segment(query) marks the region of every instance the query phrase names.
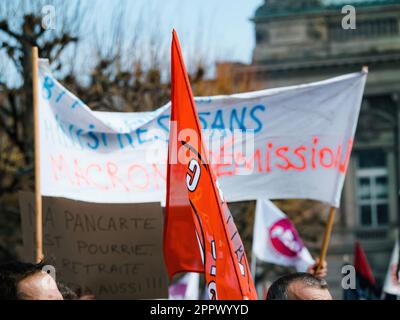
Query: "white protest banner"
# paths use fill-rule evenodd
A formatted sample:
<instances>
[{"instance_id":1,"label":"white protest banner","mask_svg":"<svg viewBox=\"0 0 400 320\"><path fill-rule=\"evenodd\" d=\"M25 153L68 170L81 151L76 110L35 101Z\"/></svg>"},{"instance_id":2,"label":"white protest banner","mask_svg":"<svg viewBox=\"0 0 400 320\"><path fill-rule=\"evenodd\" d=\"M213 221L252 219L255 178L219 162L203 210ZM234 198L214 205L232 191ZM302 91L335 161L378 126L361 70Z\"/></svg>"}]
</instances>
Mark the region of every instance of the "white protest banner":
<instances>
[{"instance_id":1,"label":"white protest banner","mask_svg":"<svg viewBox=\"0 0 400 320\"><path fill-rule=\"evenodd\" d=\"M350 74L311 84L224 96L195 98L201 124L211 153L209 157L227 201L237 201L261 198L307 198L328 202L337 208L353 142L362 96L367 74L362 72ZM46 196L65 197L82 201L123 203L164 201L165 196L165 183L170 104L165 105L153 112L127 113L93 112L54 78L44 60L40 61L39 84L41 182L41 193Z\"/></svg>"},{"instance_id":2,"label":"white protest banner","mask_svg":"<svg viewBox=\"0 0 400 320\"><path fill-rule=\"evenodd\" d=\"M131 204L106 204L90 203L54 197L43 197L43 244L46 261L55 267L56 280L60 281L74 290L87 294L94 294L97 299L141 299L168 298L167 274L164 266L162 250L162 210L159 203ZM24 261L34 262L34 193L22 192L19 195L24 251Z\"/></svg>"},{"instance_id":3,"label":"white protest banner","mask_svg":"<svg viewBox=\"0 0 400 320\"><path fill-rule=\"evenodd\" d=\"M385 281L383 291L389 294L396 295L400 296L400 287L399 274L397 274L398 265L399 257L399 243L397 240L393 250Z\"/></svg>"},{"instance_id":4,"label":"white protest banner","mask_svg":"<svg viewBox=\"0 0 400 320\"><path fill-rule=\"evenodd\" d=\"M257 258L263 261L285 266L293 266L300 272L305 272L314 262L309 252L303 243L297 231L291 222L283 212L270 201L265 199L257 199L253 238L253 252Z\"/></svg>"}]
</instances>

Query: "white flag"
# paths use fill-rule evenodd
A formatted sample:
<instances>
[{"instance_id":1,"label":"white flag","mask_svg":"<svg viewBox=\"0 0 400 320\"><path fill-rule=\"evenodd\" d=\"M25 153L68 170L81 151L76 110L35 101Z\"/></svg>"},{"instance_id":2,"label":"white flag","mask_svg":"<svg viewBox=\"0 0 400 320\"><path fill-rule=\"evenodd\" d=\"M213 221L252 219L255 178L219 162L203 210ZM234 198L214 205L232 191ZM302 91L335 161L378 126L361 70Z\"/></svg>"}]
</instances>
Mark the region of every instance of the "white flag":
<instances>
[{"instance_id":1,"label":"white flag","mask_svg":"<svg viewBox=\"0 0 400 320\"><path fill-rule=\"evenodd\" d=\"M200 274L192 272L186 274L176 282L169 286L169 300L199 300L199 280Z\"/></svg>"},{"instance_id":2,"label":"white flag","mask_svg":"<svg viewBox=\"0 0 400 320\"><path fill-rule=\"evenodd\" d=\"M257 200L253 242L253 251L257 258L263 261L285 266L293 266L300 272L305 272L309 266L315 263L306 247L304 245L298 233L287 216L269 200L261 199Z\"/></svg>"},{"instance_id":3,"label":"white flag","mask_svg":"<svg viewBox=\"0 0 400 320\"><path fill-rule=\"evenodd\" d=\"M384 285L384 287L383 291L389 294L396 295L400 295L400 283L397 279L396 274L398 265L399 243L397 240L394 248L388 269Z\"/></svg>"}]
</instances>

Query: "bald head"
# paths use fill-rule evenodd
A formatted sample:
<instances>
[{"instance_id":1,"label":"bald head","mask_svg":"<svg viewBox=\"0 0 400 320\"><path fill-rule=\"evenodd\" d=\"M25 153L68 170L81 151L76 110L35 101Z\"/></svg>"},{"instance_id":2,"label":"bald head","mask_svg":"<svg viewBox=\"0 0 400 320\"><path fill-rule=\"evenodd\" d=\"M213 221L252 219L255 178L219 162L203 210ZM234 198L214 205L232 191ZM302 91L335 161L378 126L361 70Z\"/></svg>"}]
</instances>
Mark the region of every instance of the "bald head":
<instances>
[{"instance_id":1,"label":"bald head","mask_svg":"<svg viewBox=\"0 0 400 320\"><path fill-rule=\"evenodd\" d=\"M0 264L0 300L61 300L62 296L54 279L46 272L42 271L45 265L44 263L33 264L15 261L7 263Z\"/></svg>"},{"instance_id":2,"label":"bald head","mask_svg":"<svg viewBox=\"0 0 400 320\"><path fill-rule=\"evenodd\" d=\"M267 296L267 300L332 300L332 296L329 292L327 283L324 279L318 278L308 273L295 273L293 274L285 275L274 282L269 289Z\"/></svg>"},{"instance_id":3,"label":"bald head","mask_svg":"<svg viewBox=\"0 0 400 320\"><path fill-rule=\"evenodd\" d=\"M47 273L43 271L38 271L24 278L17 283L17 296L19 300L64 300L58 288L56 283L53 278Z\"/></svg>"}]
</instances>

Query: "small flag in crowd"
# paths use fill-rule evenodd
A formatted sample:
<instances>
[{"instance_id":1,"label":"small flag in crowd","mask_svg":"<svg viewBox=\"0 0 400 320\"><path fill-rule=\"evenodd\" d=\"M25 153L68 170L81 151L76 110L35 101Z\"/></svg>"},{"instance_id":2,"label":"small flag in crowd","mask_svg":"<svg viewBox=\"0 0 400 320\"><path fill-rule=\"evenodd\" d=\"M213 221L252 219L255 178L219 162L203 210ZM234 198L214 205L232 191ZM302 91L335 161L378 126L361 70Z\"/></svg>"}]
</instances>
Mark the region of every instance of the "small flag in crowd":
<instances>
[{"instance_id":1,"label":"small flag in crowd","mask_svg":"<svg viewBox=\"0 0 400 320\"><path fill-rule=\"evenodd\" d=\"M192 93L187 73L184 64L177 36L174 30L171 51L171 114L169 148L167 170L167 188L166 211L164 234L164 257L170 277L179 272L204 272L209 300L225 300L258 299L242 242L226 203L210 166Z\"/></svg>"},{"instance_id":2,"label":"small flag in crowd","mask_svg":"<svg viewBox=\"0 0 400 320\"><path fill-rule=\"evenodd\" d=\"M393 250L390 262L385 280L383 291L388 294L400 296L400 276L398 268L399 256L399 241L396 241L396 243Z\"/></svg>"},{"instance_id":3,"label":"small flag in crowd","mask_svg":"<svg viewBox=\"0 0 400 320\"><path fill-rule=\"evenodd\" d=\"M199 281L200 277L199 273L195 273L191 272L186 274L181 278L174 283L169 286L169 300L199 300Z\"/></svg>"},{"instance_id":4,"label":"small flag in crowd","mask_svg":"<svg viewBox=\"0 0 400 320\"><path fill-rule=\"evenodd\" d=\"M306 247L304 245L297 231L287 216L277 207L271 201L264 199L257 199L256 212L254 227L253 246L253 252L257 258L263 261L285 266L291 266L296 268L300 272L305 272L309 266L313 265L314 261Z\"/></svg>"},{"instance_id":5,"label":"small flag in crowd","mask_svg":"<svg viewBox=\"0 0 400 320\"><path fill-rule=\"evenodd\" d=\"M380 300L379 291L377 287L376 282L364 251L359 242L357 240L355 244L354 261L354 266L356 274L356 289L344 289L344 300Z\"/></svg>"}]
</instances>

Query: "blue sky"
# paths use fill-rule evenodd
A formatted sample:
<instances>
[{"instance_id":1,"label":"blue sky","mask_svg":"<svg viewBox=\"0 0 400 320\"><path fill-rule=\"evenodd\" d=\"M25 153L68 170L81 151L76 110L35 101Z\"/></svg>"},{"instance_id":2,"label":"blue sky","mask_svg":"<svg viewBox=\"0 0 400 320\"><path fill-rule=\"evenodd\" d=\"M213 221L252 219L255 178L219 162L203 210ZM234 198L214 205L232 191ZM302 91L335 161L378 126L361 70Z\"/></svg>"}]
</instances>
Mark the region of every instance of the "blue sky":
<instances>
[{"instance_id":1,"label":"blue sky","mask_svg":"<svg viewBox=\"0 0 400 320\"><path fill-rule=\"evenodd\" d=\"M215 58L219 60L237 60L248 63L251 62L252 51L255 44L254 28L253 23L249 20L253 15L257 7L264 2L261 0L191 0L187 1L181 0L172 0L167 1L158 1L164 3L175 3L175 5L183 5L182 10L184 17L174 17L172 22L169 23L169 28L175 23L179 34L183 29L183 36L185 36L186 30L191 30L196 31L196 28L203 27L206 34L200 41L209 41L211 46L215 48ZM199 21L204 25L199 25ZM181 42L185 40L184 37Z\"/></svg>"},{"instance_id":2,"label":"blue sky","mask_svg":"<svg viewBox=\"0 0 400 320\"><path fill-rule=\"evenodd\" d=\"M133 25L141 18L143 33L149 35L157 29L157 33L168 43L170 40L172 27L177 30L183 50L189 54L194 55L198 54L207 55L208 60L232 60L250 63L253 49L255 44L253 23L249 20L253 15L257 7L262 4L264 0L127 0L125 6L130 15L129 22ZM112 11L124 2L118 1L95 0L98 9L97 23L104 24L112 15Z\"/></svg>"},{"instance_id":3,"label":"blue sky","mask_svg":"<svg viewBox=\"0 0 400 320\"><path fill-rule=\"evenodd\" d=\"M132 56L137 55L148 60L150 55L149 44L154 37L159 50L158 54L165 70L169 70L169 54L171 39L171 32L174 27L178 34L186 64L189 71L195 69L199 60L206 68L206 76L212 76L216 61L238 61L250 64L255 43L254 26L250 20L258 6L262 4L264 0L112 0L74 0L67 0L74 4L78 1L89 9L83 21L79 20L73 21L75 17L73 9L66 11L65 6L60 6L58 1L48 1L55 4L57 32L63 29L61 22L65 16L69 16L73 23L77 22L81 26L79 46L77 50L67 50L60 58L64 66L74 69L80 75L86 78L96 60L96 51L99 47L106 52L116 47L116 34L113 30L112 26L120 22L122 31L117 33L117 37L121 37L121 41L126 58L126 67L131 69ZM9 61L4 60L0 65L0 80L5 80L12 86L19 85L21 80ZM28 6L26 10L35 10L35 14L40 14L40 5L48 4L46 0L39 0L36 5ZM140 40L134 47L130 41L133 34L137 34ZM26 0L15 1L17 9L20 2L27 4ZM121 9L125 15L122 19L118 19ZM10 22L19 20L10 17ZM21 15L27 13L20 11Z\"/></svg>"}]
</instances>

